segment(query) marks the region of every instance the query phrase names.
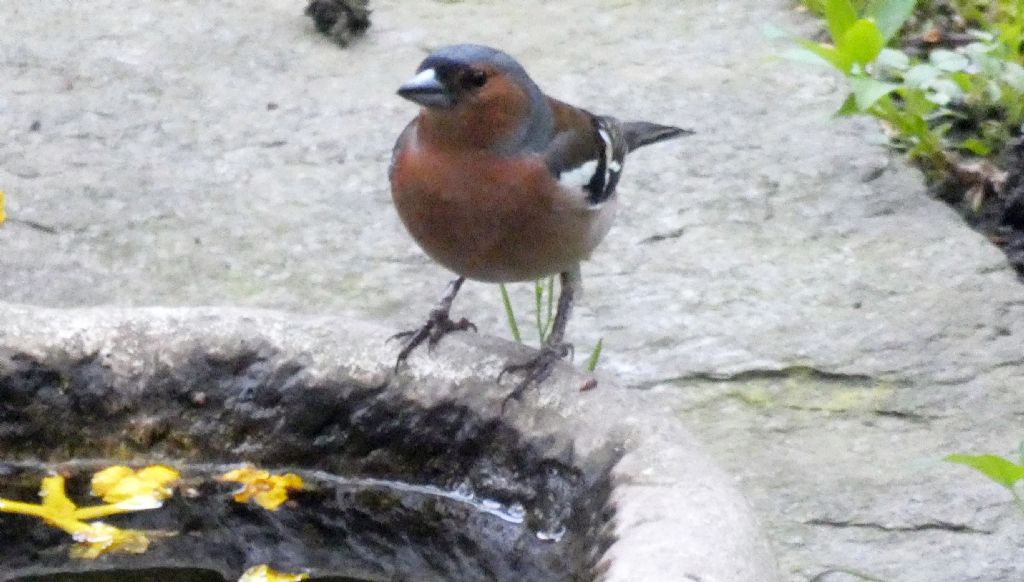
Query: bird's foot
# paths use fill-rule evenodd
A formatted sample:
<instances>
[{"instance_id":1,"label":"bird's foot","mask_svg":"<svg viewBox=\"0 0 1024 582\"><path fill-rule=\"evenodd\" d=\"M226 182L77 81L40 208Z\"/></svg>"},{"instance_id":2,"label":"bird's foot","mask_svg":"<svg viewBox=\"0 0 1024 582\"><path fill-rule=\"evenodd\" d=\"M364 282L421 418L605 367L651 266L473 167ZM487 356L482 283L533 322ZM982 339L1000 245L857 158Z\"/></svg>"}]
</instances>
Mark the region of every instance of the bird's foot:
<instances>
[{"instance_id":1,"label":"bird's foot","mask_svg":"<svg viewBox=\"0 0 1024 582\"><path fill-rule=\"evenodd\" d=\"M432 350L445 335L454 331L477 331L476 325L464 318L456 322L451 319L447 310L437 308L431 311L426 323L419 328L396 334L387 340L404 339L405 343L397 358L395 366L395 372L415 349L427 340L428 348Z\"/></svg>"},{"instance_id":2,"label":"bird's foot","mask_svg":"<svg viewBox=\"0 0 1024 582\"><path fill-rule=\"evenodd\" d=\"M572 344L565 342L552 342L544 345L536 356L523 363L506 366L498 376L499 384L506 373L525 372L524 377L504 399L502 405L502 412L510 400L520 400L526 390L533 386L538 386L551 375L554 365L568 356L574 351Z\"/></svg>"}]
</instances>

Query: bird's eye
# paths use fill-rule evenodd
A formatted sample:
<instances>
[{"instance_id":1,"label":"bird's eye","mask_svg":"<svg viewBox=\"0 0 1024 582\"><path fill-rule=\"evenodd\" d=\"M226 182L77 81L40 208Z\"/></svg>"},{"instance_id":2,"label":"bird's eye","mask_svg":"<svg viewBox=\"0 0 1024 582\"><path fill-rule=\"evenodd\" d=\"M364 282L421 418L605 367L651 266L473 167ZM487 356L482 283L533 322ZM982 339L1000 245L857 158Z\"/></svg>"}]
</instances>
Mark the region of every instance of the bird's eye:
<instances>
[{"instance_id":1,"label":"bird's eye","mask_svg":"<svg viewBox=\"0 0 1024 582\"><path fill-rule=\"evenodd\" d=\"M461 81L462 86L467 89L476 89L484 86L487 80L487 74L483 71L475 69L470 69L462 76Z\"/></svg>"}]
</instances>

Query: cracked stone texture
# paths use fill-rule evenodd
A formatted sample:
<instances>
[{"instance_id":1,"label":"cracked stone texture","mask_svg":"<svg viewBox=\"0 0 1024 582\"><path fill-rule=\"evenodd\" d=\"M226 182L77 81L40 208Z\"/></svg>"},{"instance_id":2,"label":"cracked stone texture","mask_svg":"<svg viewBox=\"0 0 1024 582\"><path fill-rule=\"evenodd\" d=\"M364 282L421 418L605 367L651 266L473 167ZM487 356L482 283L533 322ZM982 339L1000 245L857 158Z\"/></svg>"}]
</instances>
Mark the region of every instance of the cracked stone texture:
<instances>
[{"instance_id":1,"label":"cracked stone texture","mask_svg":"<svg viewBox=\"0 0 1024 582\"><path fill-rule=\"evenodd\" d=\"M392 94L430 47L461 40L496 44L517 56L547 92L596 111L693 127L698 135L643 150L630 158L620 188L623 205L618 224L583 271L587 292L568 331L584 352L603 336L602 370L634 388L650 390L706 441L762 514L788 578L804 581L832 566L853 567L883 579L907 582L1024 580L1024 520L1005 492L966 469L939 461L948 452L1010 453L1022 435L1024 294L1002 255L940 203L926 198L918 175L877 145L880 133L872 122L829 118L844 96L842 86L826 73L770 58L779 47L760 34L765 23L808 34L817 27L782 0L586 2L376 2L369 34L344 52L314 32L298 1L170 1L127 5L106 0L83 3L13 1L1 2L0 187L7 193L10 221L0 232L0 298L47 305L239 305L374 318L399 330L419 321L440 294L449 275L430 263L404 233L390 206L385 177L391 144L414 110ZM507 334L495 287L470 283L455 306L485 333ZM533 291L522 285L512 293L526 320Z\"/></svg>"}]
</instances>

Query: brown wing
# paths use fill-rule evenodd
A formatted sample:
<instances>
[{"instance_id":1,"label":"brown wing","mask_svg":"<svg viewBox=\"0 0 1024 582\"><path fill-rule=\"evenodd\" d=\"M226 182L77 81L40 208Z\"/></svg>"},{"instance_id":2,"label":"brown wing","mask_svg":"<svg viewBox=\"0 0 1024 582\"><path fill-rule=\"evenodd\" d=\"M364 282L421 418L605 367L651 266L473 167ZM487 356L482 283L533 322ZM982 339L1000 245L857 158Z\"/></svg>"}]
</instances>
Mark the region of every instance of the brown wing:
<instances>
[{"instance_id":1,"label":"brown wing","mask_svg":"<svg viewBox=\"0 0 1024 582\"><path fill-rule=\"evenodd\" d=\"M578 187L585 191L588 203L596 206L612 196L621 173L628 147L622 133L621 125L614 118L594 115L588 112L549 98L549 102L555 118L555 135L544 155L547 168L567 187Z\"/></svg>"}]
</instances>

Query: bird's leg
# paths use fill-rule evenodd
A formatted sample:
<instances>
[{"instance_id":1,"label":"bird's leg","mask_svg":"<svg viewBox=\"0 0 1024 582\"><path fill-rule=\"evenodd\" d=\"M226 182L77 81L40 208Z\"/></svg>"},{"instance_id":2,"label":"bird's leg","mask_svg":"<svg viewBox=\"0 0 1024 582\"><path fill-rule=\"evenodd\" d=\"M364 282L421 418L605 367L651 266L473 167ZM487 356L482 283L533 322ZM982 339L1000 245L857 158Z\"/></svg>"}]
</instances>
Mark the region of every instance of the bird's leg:
<instances>
[{"instance_id":1,"label":"bird's leg","mask_svg":"<svg viewBox=\"0 0 1024 582\"><path fill-rule=\"evenodd\" d=\"M524 377L506 397L503 403L503 409L510 400L519 400L529 387L538 385L550 376L554 365L572 353L573 345L564 341L565 330L572 311L575 296L580 280L578 265L574 270L560 273L560 293L556 313L551 332L537 355L524 363L509 365L503 369L498 378L499 382L506 373L525 372Z\"/></svg>"},{"instance_id":2,"label":"bird's leg","mask_svg":"<svg viewBox=\"0 0 1024 582\"><path fill-rule=\"evenodd\" d=\"M467 319L463 318L456 322L451 320L449 314L453 301L465 280L465 277L460 277L451 281L437 306L431 310L426 322L421 328L395 334L389 339L408 338L399 354L395 366L396 371L414 350L425 341L428 341L428 348L433 348L444 336L453 331L476 330L476 326Z\"/></svg>"}]
</instances>

